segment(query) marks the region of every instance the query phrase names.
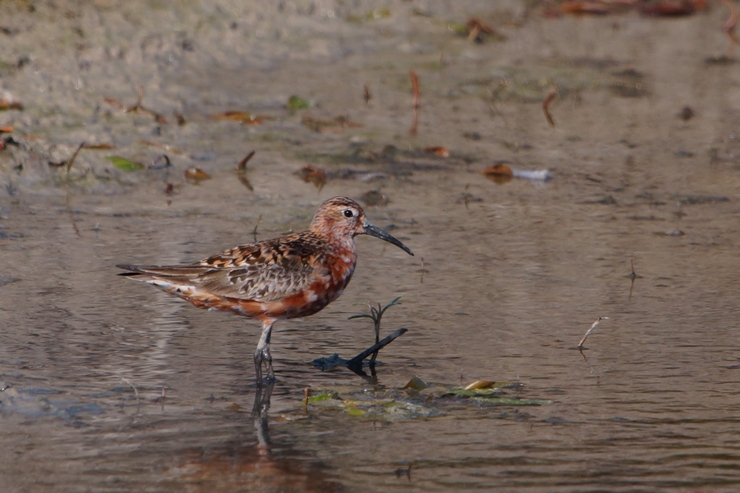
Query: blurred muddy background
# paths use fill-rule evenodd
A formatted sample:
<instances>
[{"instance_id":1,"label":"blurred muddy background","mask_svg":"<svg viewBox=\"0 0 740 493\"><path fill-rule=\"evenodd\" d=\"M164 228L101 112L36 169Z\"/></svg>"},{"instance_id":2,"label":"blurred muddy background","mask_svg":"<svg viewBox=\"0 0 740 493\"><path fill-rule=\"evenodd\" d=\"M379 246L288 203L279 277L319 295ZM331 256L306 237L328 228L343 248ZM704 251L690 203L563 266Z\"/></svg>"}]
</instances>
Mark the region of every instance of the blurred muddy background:
<instances>
[{"instance_id":1,"label":"blurred muddy background","mask_svg":"<svg viewBox=\"0 0 740 493\"><path fill-rule=\"evenodd\" d=\"M735 2L622 2L285 0L281 1L1 1L0 6L0 249L0 409L2 413L0 487L4 492L245 491L736 491L740 482L738 301L739 297L740 72L734 47ZM155 289L116 277L115 263L177 263L195 261L238 244L304 229L321 201L336 194L361 199L369 218L415 250L416 258L368 236L357 238L360 260L353 281L340 299L312 318L279 322L272 341L278 382L263 420L251 417L255 394L252 358L260 324L231 315L198 310ZM362 379L341 366L322 372L311 361L337 353L347 359L374 343L372 322L349 317L402 295L401 305L389 308L382 321L381 337L403 326L409 331L380 352L377 383ZM599 316L610 317L593 330L581 353L574 347Z\"/></svg>"}]
</instances>

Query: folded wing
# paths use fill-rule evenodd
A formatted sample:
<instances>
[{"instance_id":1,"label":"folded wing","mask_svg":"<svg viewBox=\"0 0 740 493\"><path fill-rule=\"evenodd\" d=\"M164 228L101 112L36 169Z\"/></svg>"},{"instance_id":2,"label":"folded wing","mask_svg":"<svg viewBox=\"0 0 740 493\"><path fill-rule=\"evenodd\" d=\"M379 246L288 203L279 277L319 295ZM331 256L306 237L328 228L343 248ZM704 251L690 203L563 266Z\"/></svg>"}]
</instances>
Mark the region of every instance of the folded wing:
<instances>
[{"instance_id":1,"label":"folded wing","mask_svg":"<svg viewBox=\"0 0 740 493\"><path fill-rule=\"evenodd\" d=\"M262 303L278 300L300 293L318 279L331 276L322 257L326 249L316 247L316 240L304 238L305 233L281 238L279 242L272 240L240 246L191 265L163 266L120 265L116 267L128 270L121 275L152 284L171 293L185 296L193 296L199 292L229 298L254 301Z\"/></svg>"}]
</instances>

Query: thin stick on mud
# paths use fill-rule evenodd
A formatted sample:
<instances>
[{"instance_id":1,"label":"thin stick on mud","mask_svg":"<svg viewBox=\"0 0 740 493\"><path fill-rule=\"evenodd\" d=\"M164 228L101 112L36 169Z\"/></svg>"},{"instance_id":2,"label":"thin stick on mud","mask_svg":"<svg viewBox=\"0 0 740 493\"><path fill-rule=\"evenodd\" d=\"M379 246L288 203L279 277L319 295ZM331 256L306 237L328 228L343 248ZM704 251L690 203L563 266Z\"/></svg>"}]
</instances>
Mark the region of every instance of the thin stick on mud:
<instances>
[{"instance_id":1,"label":"thin stick on mud","mask_svg":"<svg viewBox=\"0 0 740 493\"><path fill-rule=\"evenodd\" d=\"M418 108L419 106L420 93L420 89L418 77L416 73L412 70L410 70L409 73L412 85L413 95L414 96L413 103L413 108Z\"/></svg>"},{"instance_id":2,"label":"thin stick on mud","mask_svg":"<svg viewBox=\"0 0 740 493\"><path fill-rule=\"evenodd\" d=\"M254 241L257 242L257 235L258 227L261 221L262 217L262 215L261 214L258 218L258 219L253 231Z\"/></svg>"},{"instance_id":3,"label":"thin stick on mud","mask_svg":"<svg viewBox=\"0 0 740 493\"><path fill-rule=\"evenodd\" d=\"M236 170L241 171L246 169L247 164L255 154L257 152L253 150L244 158L236 165Z\"/></svg>"},{"instance_id":4,"label":"thin stick on mud","mask_svg":"<svg viewBox=\"0 0 740 493\"><path fill-rule=\"evenodd\" d=\"M247 176L247 164L255 154L257 152L253 150L239 162L236 166L236 172L238 180L249 190L253 192L254 189ZM256 238L256 231L255 236Z\"/></svg>"},{"instance_id":5,"label":"thin stick on mud","mask_svg":"<svg viewBox=\"0 0 740 493\"><path fill-rule=\"evenodd\" d=\"M548 93L543 102L542 107L544 113L548 123L551 127L555 127L555 123L553 118L549 111L549 107L552 102L557 96L557 91L554 89Z\"/></svg>"},{"instance_id":6,"label":"thin stick on mud","mask_svg":"<svg viewBox=\"0 0 740 493\"><path fill-rule=\"evenodd\" d=\"M587 331L579 343L577 347L579 350L583 349L583 345L588 337L591 333L599 324L602 320L606 320L609 318L600 316L597 319Z\"/></svg>"},{"instance_id":7,"label":"thin stick on mud","mask_svg":"<svg viewBox=\"0 0 740 493\"><path fill-rule=\"evenodd\" d=\"M365 350L348 361L348 367L361 367L363 360L370 355L379 351L389 344L394 340L408 331L406 328L401 328L391 334Z\"/></svg>"},{"instance_id":8,"label":"thin stick on mud","mask_svg":"<svg viewBox=\"0 0 740 493\"><path fill-rule=\"evenodd\" d=\"M69 172L72 167L77 156L81 149L86 145L83 141L77 148L69 160L66 164L66 170L68 174Z\"/></svg>"}]
</instances>

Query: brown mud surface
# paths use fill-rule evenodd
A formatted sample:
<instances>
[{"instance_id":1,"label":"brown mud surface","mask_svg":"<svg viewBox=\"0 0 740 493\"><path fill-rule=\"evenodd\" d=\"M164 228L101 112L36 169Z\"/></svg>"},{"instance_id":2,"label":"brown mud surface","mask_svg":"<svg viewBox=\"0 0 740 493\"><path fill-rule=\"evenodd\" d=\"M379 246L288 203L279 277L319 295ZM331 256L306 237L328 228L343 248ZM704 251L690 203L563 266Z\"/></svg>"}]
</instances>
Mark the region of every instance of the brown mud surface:
<instances>
[{"instance_id":1,"label":"brown mud surface","mask_svg":"<svg viewBox=\"0 0 740 493\"><path fill-rule=\"evenodd\" d=\"M23 105L0 112L0 127L12 126L0 151L0 397L2 432L0 487L4 492L232 491L737 491L740 481L738 300L740 263L740 70L721 28L729 15L725 3L710 1L706 10L678 18L644 17L634 10L599 16L549 16L552 6L532 1L275 1L16 1L0 2L0 88L3 99ZM260 324L228 314L203 312L145 285L119 279L115 263L187 263L245 242L304 229L321 201L336 195L365 198L367 217L415 250L415 258L370 237L358 237L359 261L354 279L341 298L313 317L276 323L272 351L277 378L268 413L255 421L252 355ZM400 295L402 304L384 314L381 337L403 326L409 331L380 352L375 385L340 367L323 373L310 362L337 353L347 359L375 342L371 323L347 318ZM454 386L478 380L513 382L507 402L400 390L413 377ZM480 172L499 161L522 171L549 170L550 181L493 181ZM477 42L456 31L472 17L495 29ZM337 391L336 406L302 403L306 386L314 396ZM410 70L419 77L420 96L415 135ZM582 355L574 347L597 316L608 316L589 337ZM243 123L214 116L246 111L257 120ZM548 124L541 104L552 90L558 93L549 108L555 127ZM251 151L257 151L241 174L233 168ZM211 178L200 180L185 172L195 166Z\"/></svg>"}]
</instances>

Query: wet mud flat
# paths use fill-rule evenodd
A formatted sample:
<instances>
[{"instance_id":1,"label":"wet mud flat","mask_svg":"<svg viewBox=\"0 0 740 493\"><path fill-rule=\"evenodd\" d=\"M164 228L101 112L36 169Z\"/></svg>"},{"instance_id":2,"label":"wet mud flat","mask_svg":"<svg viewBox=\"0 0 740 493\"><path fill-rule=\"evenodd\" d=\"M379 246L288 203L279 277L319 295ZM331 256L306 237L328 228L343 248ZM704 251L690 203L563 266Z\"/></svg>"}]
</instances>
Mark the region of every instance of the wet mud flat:
<instances>
[{"instance_id":1,"label":"wet mud flat","mask_svg":"<svg viewBox=\"0 0 740 493\"><path fill-rule=\"evenodd\" d=\"M0 113L0 418L3 422L2 491L402 491L735 491L739 483L737 306L740 86L737 56L725 31L731 11L723 2L707 2L680 16L645 15L643 4L572 15L578 4L525 2L280 2L45 2L19 1L0 4L0 87L5 110ZM272 352L278 383L260 393L254 385L252 355L260 324L228 314L201 311L155 290L119 279L114 264L192 262L238 244L305 229L320 202L338 194L361 200L369 219L415 250L416 257L359 236L359 263L353 280L341 298L313 317L276 323ZM409 330L379 353L376 381L360 378L341 365L323 372L311 363L319 357L353 357L376 340L371 320L348 318L402 296L383 316L381 338L403 327ZM603 319L578 352L577 343L600 315Z\"/></svg>"}]
</instances>

